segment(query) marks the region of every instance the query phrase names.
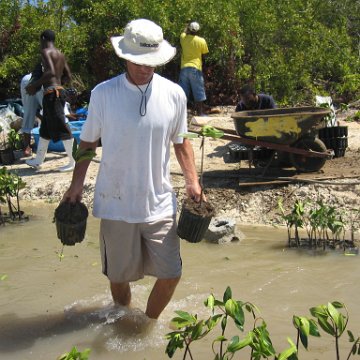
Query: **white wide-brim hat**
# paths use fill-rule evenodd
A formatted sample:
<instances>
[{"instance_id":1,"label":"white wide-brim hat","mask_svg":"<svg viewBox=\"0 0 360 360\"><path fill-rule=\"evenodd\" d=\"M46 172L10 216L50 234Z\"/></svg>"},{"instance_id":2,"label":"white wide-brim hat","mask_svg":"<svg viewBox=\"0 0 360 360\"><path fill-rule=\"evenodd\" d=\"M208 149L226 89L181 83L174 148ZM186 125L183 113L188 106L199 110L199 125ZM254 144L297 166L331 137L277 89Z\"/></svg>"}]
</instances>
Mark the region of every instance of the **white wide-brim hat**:
<instances>
[{"instance_id":1,"label":"white wide-brim hat","mask_svg":"<svg viewBox=\"0 0 360 360\"><path fill-rule=\"evenodd\" d=\"M136 19L127 24L123 36L117 36L111 37L111 42L117 55L122 58L136 64L154 67L166 64L168 62L176 55L176 48L171 46L167 41L163 39L163 32L160 26L149 20L145 19Z\"/></svg>"}]
</instances>

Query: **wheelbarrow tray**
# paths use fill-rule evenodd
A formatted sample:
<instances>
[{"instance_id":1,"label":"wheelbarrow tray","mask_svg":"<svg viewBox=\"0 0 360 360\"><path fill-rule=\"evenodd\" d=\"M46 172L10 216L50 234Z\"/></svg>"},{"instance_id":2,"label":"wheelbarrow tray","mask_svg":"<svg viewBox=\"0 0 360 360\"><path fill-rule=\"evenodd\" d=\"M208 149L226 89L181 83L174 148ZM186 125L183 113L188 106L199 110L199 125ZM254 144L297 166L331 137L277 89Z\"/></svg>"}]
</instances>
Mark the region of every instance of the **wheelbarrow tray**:
<instances>
[{"instance_id":1,"label":"wheelbarrow tray","mask_svg":"<svg viewBox=\"0 0 360 360\"><path fill-rule=\"evenodd\" d=\"M294 143L303 136L315 132L324 117L330 113L330 109L318 107L298 107L296 108L286 108L246 111L236 112L231 115L233 119L236 132L241 137L277 144L289 145Z\"/></svg>"}]
</instances>

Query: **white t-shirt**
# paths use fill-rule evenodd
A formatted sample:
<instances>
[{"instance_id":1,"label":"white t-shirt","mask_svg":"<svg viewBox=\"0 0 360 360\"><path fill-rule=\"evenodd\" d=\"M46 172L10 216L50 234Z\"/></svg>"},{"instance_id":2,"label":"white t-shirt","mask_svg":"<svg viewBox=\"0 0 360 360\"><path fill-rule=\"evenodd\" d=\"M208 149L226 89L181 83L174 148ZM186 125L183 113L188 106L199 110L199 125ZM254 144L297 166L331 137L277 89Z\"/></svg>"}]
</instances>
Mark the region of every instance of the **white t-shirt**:
<instances>
[{"instance_id":1,"label":"white t-shirt","mask_svg":"<svg viewBox=\"0 0 360 360\"><path fill-rule=\"evenodd\" d=\"M154 73L152 81L146 92L147 102L145 117L140 115L141 91L127 80L125 73L98 85L92 91L87 119L83 126L80 138L84 141L93 142L101 137L102 147L102 157L95 189L93 213L95 217L116 220L121 220L132 223L150 222L176 213L176 199L170 181L170 143L182 143L183 139L177 135L187 131L187 125L186 96L180 86ZM146 85L139 87L145 92Z\"/></svg>"}]
</instances>

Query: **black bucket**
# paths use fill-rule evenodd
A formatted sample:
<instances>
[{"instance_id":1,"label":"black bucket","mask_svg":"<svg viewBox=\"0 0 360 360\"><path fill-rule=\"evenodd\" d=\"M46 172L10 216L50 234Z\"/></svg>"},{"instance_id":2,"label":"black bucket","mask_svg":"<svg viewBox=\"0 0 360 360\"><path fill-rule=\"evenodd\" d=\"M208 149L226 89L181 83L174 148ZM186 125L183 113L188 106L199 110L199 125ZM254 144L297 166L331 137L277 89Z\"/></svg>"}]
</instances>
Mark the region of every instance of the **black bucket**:
<instances>
[{"instance_id":1,"label":"black bucket","mask_svg":"<svg viewBox=\"0 0 360 360\"><path fill-rule=\"evenodd\" d=\"M183 204L182 208L178 222L177 233L180 238L186 240L191 243L196 243L200 242L203 238L208 228L212 218L215 212L213 206L208 203L203 203L208 211L207 215L203 215L195 213L190 209L186 207L186 200Z\"/></svg>"},{"instance_id":2,"label":"black bucket","mask_svg":"<svg viewBox=\"0 0 360 360\"><path fill-rule=\"evenodd\" d=\"M80 202L72 203L67 202L63 202L56 208L54 218L55 224L56 222L57 237L61 240L62 244L72 246L83 241L85 235L88 214L88 210L84 204Z\"/></svg>"},{"instance_id":3,"label":"black bucket","mask_svg":"<svg viewBox=\"0 0 360 360\"><path fill-rule=\"evenodd\" d=\"M15 161L15 159L14 154L12 149L3 149L5 150L0 150L0 162L4 165L10 165L14 163Z\"/></svg>"},{"instance_id":4,"label":"black bucket","mask_svg":"<svg viewBox=\"0 0 360 360\"><path fill-rule=\"evenodd\" d=\"M319 139L323 141L327 149L331 149L334 150L335 158L340 157L344 157L346 150L348 146L348 126L335 126L333 127L327 127L319 129Z\"/></svg>"}]
</instances>

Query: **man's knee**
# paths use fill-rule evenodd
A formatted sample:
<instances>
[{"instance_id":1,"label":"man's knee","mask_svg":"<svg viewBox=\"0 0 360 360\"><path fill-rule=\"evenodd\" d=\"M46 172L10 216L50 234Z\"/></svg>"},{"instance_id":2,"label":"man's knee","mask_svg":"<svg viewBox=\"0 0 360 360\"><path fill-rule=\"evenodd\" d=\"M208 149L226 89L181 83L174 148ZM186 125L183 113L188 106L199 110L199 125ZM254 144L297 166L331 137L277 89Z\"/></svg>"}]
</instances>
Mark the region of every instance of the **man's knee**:
<instances>
[{"instance_id":1,"label":"man's knee","mask_svg":"<svg viewBox=\"0 0 360 360\"><path fill-rule=\"evenodd\" d=\"M181 276L178 277L166 279L158 279L158 282L162 283L163 285L169 289L174 289L178 284L181 278Z\"/></svg>"}]
</instances>

